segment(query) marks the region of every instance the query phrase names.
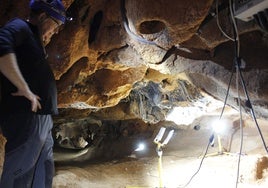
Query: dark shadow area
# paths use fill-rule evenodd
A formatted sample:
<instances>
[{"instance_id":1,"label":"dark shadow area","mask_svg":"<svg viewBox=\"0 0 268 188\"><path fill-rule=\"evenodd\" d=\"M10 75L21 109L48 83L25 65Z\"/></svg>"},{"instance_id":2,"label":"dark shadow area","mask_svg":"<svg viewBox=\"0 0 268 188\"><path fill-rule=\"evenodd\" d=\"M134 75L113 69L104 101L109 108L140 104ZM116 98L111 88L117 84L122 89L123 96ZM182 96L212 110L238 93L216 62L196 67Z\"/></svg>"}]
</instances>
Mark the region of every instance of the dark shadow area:
<instances>
[{"instance_id":1,"label":"dark shadow area","mask_svg":"<svg viewBox=\"0 0 268 188\"><path fill-rule=\"evenodd\" d=\"M90 24L90 28L88 42L90 44L92 44L95 40L97 36L97 34L99 30L103 17L103 13L102 11L98 11L95 15L91 23Z\"/></svg>"}]
</instances>

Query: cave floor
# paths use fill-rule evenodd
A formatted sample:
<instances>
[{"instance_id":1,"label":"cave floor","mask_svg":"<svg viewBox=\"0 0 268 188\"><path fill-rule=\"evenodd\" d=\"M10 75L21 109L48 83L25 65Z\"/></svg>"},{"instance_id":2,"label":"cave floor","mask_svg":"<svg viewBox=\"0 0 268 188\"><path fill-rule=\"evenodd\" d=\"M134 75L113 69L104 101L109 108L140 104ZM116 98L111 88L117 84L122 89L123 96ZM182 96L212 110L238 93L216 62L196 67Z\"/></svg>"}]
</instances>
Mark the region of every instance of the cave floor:
<instances>
[{"instance_id":1,"label":"cave floor","mask_svg":"<svg viewBox=\"0 0 268 188\"><path fill-rule=\"evenodd\" d=\"M155 188L160 187L158 172L158 157L156 151L156 146L151 139L146 141L147 147L142 153L134 151L133 154L125 158L106 162L92 164L86 163L78 165L57 166L56 171L56 175L54 179L53 188L134 188ZM216 153L217 155L205 157L200 170L187 187L192 188L198 188L202 187L211 188L229 188L236 187L236 181L238 176L238 188L268 187L268 156L264 148L256 127L252 126L244 127L243 142L243 148L239 168L239 174L237 177L239 155L238 154L240 146L240 135L238 131L233 135L230 149L231 155L222 154L218 156L217 142L214 147L209 146L207 154L212 154ZM183 187L197 171L208 145L209 131L205 128L197 131L193 129L189 130L184 130L176 132L166 147L163 148L162 163L163 185L167 188L176 188ZM268 133L267 122L261 122L261 127L264 137L268 142Z\"/></svg>"},{"instance_id":2,"label":"cave floor","mask_svg":"<svg viewBox=\"0 0 268 188\"><path fill-rule=\"evenodd\" d=\"M159 183L157 167L157 159L152 158L150 159L146 159L123 161L119 161L112 163L107 163L99 165L92 165L81 168L77 167L67 167L57 169L57 174L54 180L54 188L62 188L66 187L71 188L126 188L152 188L159 187ZM208 188L227 188L236 187L237 157L229 156L220 156L216 157L206 158L199 173L192 180L188 187L193 188L207 187ZM178 159L174 156L165 156L163 162L163 183L166 188L176 188L185 185L193 174L195 173L199 166L199 160L195 158L190 158ZM261 187L268 187L268 174L267 172L263 174L261 179L256 180L256 171L255 167L256 161L261 156L244 156L241 161L239 180L238 188Z\"/></svg>"}]
</instances>

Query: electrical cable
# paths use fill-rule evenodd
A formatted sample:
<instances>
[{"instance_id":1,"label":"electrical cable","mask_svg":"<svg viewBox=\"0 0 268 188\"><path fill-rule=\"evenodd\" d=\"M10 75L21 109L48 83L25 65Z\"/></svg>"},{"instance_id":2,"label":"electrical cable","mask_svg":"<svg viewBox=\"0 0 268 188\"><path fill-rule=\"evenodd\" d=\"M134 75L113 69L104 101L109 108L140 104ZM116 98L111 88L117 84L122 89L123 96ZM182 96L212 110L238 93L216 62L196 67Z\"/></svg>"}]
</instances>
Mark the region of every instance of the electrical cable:
<instances>
[{"instance_id":1,"label":"electrical cable","mask_svg":"<svg viewBox=\"0 0 268 188\"><path fill-rule=\"evenodd\" d=\"M232 41L234 41L234 39L224 32L221 26L220 27L219 18L219 12L218 8L219 10L218 0L216 0L216 17L217 25L222 34L227 38Z\"/></svg>"},{"instance_id":2,"label":"electrical cable","mask_svg":"<svg viewBox=\"0 0 268 188\"><path fill-rule=\"evenodd\" d=\"M236 184L236 188L238 187L239 176L240 172L240 165L242 152L243 144L243 130L242 119L242 115L241 104L240 95L239 97L239 103L240 119L240 142L239 155L237 165L237 169ZM238 92L239 94L239 91Z\"/></svg>"},{"instance_id":3,"label":"electrical cable","mask_svg":"<svg viewBox=\"0 0 268 188\"><path fill-rule=\"evenodd\" d=\"M240 128L240 142L239 155L237 164L237 168L236 183L236 188L238 187L239 176L240 172L240 165L242 152L243 144L243 131L242 118L242 114L241 99L239 91L239 78L238 65L235 66L237 66L236 77L236 83L238 99L239 110L240 124L239 122Z\"/></svg>"},{"instance_id":4,"label":"electrical cable","mask_svg":"<svg viewBox=\"0 0 268 188\"><path fill-rule=\"evenodd\" d=\"M233 10L231 4L230 5L230 9L231 15L233 22L234 31L235 35L237 35L235 42L235 62L238 69L236 70L238 70L241 82L246 98L246 106L249 108L253 119L259 133L264 147L267 153L268 153L268 150L267 145L262 134L262 132L258 124L254 110L251 103L249 95L247 91L245 83L241 70L240 65L241 67L240 49L240 41L237 26L233 13ZM232 0L229 0L229 3L232 3Z\"/></svg>"},{"instance_id":5,"label":"electrical cable","mask_svg":"<svg viewBox=\"0 0 268 188\"><path fill-rule=\"evenodd\" d=\"M186 184L182 186L178 186L177 188L184 188L188 186L196 175L197 175L201 168L206 155L207 155L208 150L209 146L212 141L213 140L215 139L211 137L213 136L211 136L208 143L204 154L202 158L199 166L197 170L191 177Z\"/></svg>"},{"instance_id":6,"label":"electrical cable","mask_svg":"<svg viewBox=\"0 0 268 188\"><path fill-rule=\"evenodd\" d=\"M188 186L200 170L202 166L203 162L203 160L204 160L206 156L208 151L209 145L213 145L214 141L214 133L212 133L209 139L209 142L206 148L206 150L202 158L198 169L191 177L187 183L183 186L179 186L178 188L184 188ZM219 120L220 119L221 119L223 115L227 102L227 101L229 94L231 83L233 76L235 68L235 62L232 67L231 74L228 85L226 94L222 110L220 116ZM217 17L218 15L218 0L217 1ZM229 38L230 40L235 41L235 39ZM218 25L220 29L221 31L221 27ZM226 35L228 36L227 38L230 36ZM218 20L217 21L218 23Z\"/></svg>"},{"instance_id":7,"label":"electrical cable","mask_svg":"<svg viewBox=\"0 0 268 188\"><path fill-rule=\"evenodd\" d=\"M239 92L238 79L239 77L242 85L247 101L246 99L246 106L250 108L251 114L255 123L259 133L265 149L268 154L268 152L267 147L261 131L257 121L256 118L253 108L251 104L247 90L245 84L242 74L241 69L240 46L239 34L238 31L237 26L233 13L232 4L232 0L229 0L230 11L233 22L233 26L234 34L238 37L235 37L235 62L237 70L237 84L238 100L239 104L240 120L240 146L239 157L237 165L237 173L236 184L236 188L238 187L239 176L240 166L241 157L242 153L243 141L243 135L242 116L241 101Z\"/></svg>"},{"instance_id":8,"label":"electrical cable","mask_svg":"<svg viewBox=\"0 0 268 188\"><path fill-rule=\"evenodd\" d=\"M229 5L230 13L233 24L232 24L234 32L234 39L230 37L224 32L220 26L218 18L218 0L215 2L217 3L216 7L217 15L217 24L219 28L224 35L226 37L231 40L235 42L235 57L236 57L232 67L232 71L230 79L228 85L227 92L225 98L223 107L220 116L220 120L222 116L226 105L229 93L230 87L234 72L234 68L236 67L237 68L236 73L236 82L238 95L238 99L240 116L240 141L239 156L237 164L237 165L236 188L237 188L239 179L241 158L243 145L243 134L242 115L242 109L240 96L239 91L239 84L238 79L240 76L241 81L245 94L247 98L247 103L251 109L251 113L255 122L256 125L266 151L268 152L267 147L260 129L258 125L254 111L251 105L245 85L241 71L240 67L241 65L240 58L240 39L239 37L237 25L235 20L233 11L232 6L232 0L229 0ZM196 172L192 175L188 182L183 186L179 186L178 188L183 188L187 187L200 170L202 166L204 159L207 154L210 143L211 145L214 141L214 136L213 132L211 136L210 136L208 145L207 145L205 153L202 158L199 167Z\"/></svg>"},{"instance_id":9,"label":"electrical cable","mask_svg":"<svg viewBox=\"0 0 268 188\"><path fill-rule=\"evenodd\" d=\"M236 56L239 57L240 57L240 40L238 31L237 24L235 19L233 10L232 5L233 1L232 3L232 0L229 0L229 6L231 18L233 23L234 31L235 40L236 46L235 51L236 49Z\"/></svg>"},{"instance_id":10,"label":"electrical cable","mask_svg":"<svg viewBox=\"0 0 268 188\"><path fill-rule=\"evenodd\" d=\"M265 141L261 130L257 121L257 120L254 110L252 106L252 104L249 97L245 84L240 67L239 69L239 73L241 80L241 81L243 88L246 98L246 104L249 109L250 107L250 111L255 124L259 133L264 147L267 153L268 153L268 150L267 145ZM239 58L238 61L240 61Z\"/></svg>"},{"instance_id":11,"label":"electrical cable","mask_svg":"<svg viewBox=\"0 0 268 188\"><path fill-rule=\"evenodd\" d=\"M146 39L141 37L141 36L134 34L130 29L128 24L128 20L126 14L125 4L125 0L121 0L121 14L123 22L123 25L128 35L135 40L142 43L150 45L154 45L162 49L167 50L157 44L154 41L150 41Z\"/></svg>"},{"instance_id":12,"label":"electrical cable","mask_svg":"<svg viewBox=\"0 0 268 188\"><path fill-rule=\"evenodd\" d=\"M226 94L223 107L221 112L219 120L220 118L221 120L224 111L225 109L225 107L227 103L227 101L229 94L231 83L233 77L235 65L233 65L232 68L231 74L228 85Z\"/></svg>"},{"instance_id":13,"label":"electrical cable","mask_svg":"<svg viewBox=\"0 0 268 188\"><path fill-rule=\"evenodd\" d=\"M232 70L231 69L231 74L228 85L227 90L225 97L224 103L222 109L219 119L219 121L222 117L227 103L227 101L229 94L231 83L232 81L235 68L235 63L233 63ZM217 15L218 17L218 0L216 2L216 7ZM230 40L235 41L235 39L231 38L230 39ZM218 22L218 18L217 17L217 22ZM220 27L219 24L218 26ZM213 132L212 134L214 134Z\"/></svg>"},{"instance_id":14,"label":"electrical cable","mask_svg":"<svg viewBox=\"0 0 268 188\"><path fill-rule=\"evenodd\" d=\"M238 101L239 110L240 124L240 142L239 155L237 163L237 167L236 180L235 184L236 188L238 187L239 178L240 170L240 165L242 152L243 144L243 131L242 118L242 114L241 99L239 91L239 75L240 65L236 60L240 55L240 40L236 22L233 11L232 4L233 3L232 0L229 0L229 2L230 14L232 19L233 25L232 23L235 40L234 42L235 46L235 57L234 64L236 68L236 82Z\"/></svg>"}]
</instances>

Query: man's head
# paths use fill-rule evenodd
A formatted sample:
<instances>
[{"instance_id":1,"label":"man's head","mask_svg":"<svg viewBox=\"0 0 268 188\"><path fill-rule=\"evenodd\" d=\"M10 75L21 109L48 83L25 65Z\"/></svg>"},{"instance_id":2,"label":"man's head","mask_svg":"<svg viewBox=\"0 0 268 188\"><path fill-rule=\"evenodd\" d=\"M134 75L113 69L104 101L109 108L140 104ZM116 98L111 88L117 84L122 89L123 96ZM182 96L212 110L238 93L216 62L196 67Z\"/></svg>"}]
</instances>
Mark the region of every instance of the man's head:
<instances>
[{"instance_id":1,"label":"man's head","mask_svg":"<svg viewBox=\"0 0 268 188\"><path fill-rule=\"evenodd\" d=\"M30 6L31 10L36 11L42 11L46 13L51 17L54 19L61 21L64 24L66 20L66 16L65 9L63 5L61 0L31 0L30 2Z\"/></svg>"},{"instance_id":2,"label":"man's head","mask_svg":"<svg viewBox=\"0 0 268 188\"><path fill-rule=\"evenodd\" d=\"M66 19L65 9L61 1L62 0L31 0L30 3L31 14L31 18L35 18L35 22L31 22L38 26L40 31L41 37L45 45L49 43L52 36L59 31L60 26L65 23Z\"/></svg>"}]
</instances>

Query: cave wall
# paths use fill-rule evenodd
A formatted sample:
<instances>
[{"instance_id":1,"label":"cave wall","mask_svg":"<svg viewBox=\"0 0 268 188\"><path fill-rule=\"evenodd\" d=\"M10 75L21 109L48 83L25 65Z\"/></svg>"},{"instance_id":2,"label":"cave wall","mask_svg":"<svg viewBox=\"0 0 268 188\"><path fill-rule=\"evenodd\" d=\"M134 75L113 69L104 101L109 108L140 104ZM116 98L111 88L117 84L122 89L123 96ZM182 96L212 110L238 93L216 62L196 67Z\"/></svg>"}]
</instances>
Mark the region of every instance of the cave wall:
<instances>
[{"instance_id":1,"label":"cave wall","mask_svg":"<svg viewBox=\"0 0 268 188\"><path fill-rule=\"evenodd\" d=\"M64 27L46 46L49 57L49 61L57 81L59 116L54 117L55 124L73 120L93 117L98 120L105 120L116 121L138 119L146 123L157 123L163 121L171 110L177 106L195 106L197 101L206 98L207 94L219 100L224 101L229 85L235 58L235 43L223 35L217 26L216 7L215 2L211 0L200 1L188 0L161 0L157 1L147 0L138 0L134 1L126 0L101 0L97 1L87 0L62 0L69 16L73 17L73 21L67 23ZM268 40L267 33L263 32L254 21L245 22L237 20L238 31L240 38L240 54L246 65L242 70L243 78L254 108L258 117L267 119L268 90L267 81ZM0 27L13 17L27 18L28 12L28 0L19 1L0 1ZM223 28L230 36L234 38L227 1L219 1L222 8L218 15L218 20ZM237 91L234 73L230 86L228 105L237 109ZM243 89L240 85L244 113L250 111L245 104L247 100L243 93Z\"/></svg>"}]
</instances>

